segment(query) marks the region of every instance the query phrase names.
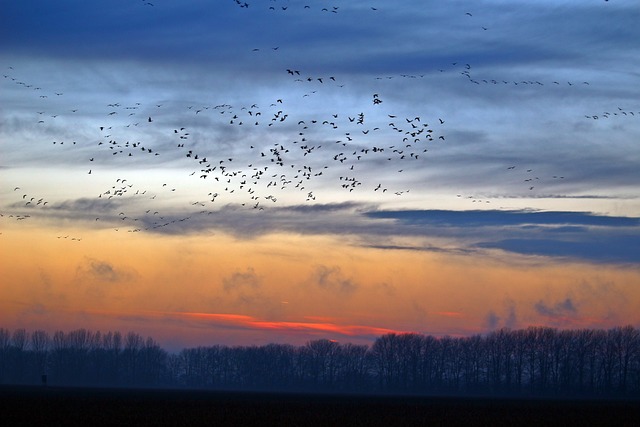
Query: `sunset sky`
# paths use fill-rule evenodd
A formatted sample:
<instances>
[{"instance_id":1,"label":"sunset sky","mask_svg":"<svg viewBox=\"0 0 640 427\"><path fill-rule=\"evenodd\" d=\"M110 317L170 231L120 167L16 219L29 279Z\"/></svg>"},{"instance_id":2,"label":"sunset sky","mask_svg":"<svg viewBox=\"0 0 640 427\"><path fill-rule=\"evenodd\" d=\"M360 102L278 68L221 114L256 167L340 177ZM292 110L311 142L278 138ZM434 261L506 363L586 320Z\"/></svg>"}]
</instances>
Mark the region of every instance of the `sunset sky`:
<instances>
[{"instance_id":1,"label":"sunset sky","mask_svg":"<svg viewBox=\"0 0 640 427\"><path fill-rule=\"evenodd\" d=\"M320 338L366 344L388 331L464 336L506 327L606 328L629 324L640 328L640 4L636 0L472 1L220 0L0 1L0 327L54 330L78 329L132 331L151 336L168 348L213 344L246 345L279 342L297 344Z\"/></svg>"}]
</instances>

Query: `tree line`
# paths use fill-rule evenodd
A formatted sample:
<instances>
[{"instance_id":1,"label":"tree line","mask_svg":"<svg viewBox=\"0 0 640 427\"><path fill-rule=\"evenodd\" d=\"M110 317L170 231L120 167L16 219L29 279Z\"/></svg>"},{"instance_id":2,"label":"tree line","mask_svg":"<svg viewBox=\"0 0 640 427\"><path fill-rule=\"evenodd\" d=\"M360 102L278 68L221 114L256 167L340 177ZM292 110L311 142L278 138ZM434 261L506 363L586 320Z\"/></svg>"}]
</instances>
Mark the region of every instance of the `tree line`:
<instances>
[{"instance_id":1,"label":"tree line","mask_svg":"<svg viewBox=\"0 0 640 427\"><path fill-rule=\"evenodd\" d=\"M40 384L45 381L52 385L135 387L173 387L245 390L409 393L428 394L463 394L619 396L640 397L640 330L629 325L606 330L594 329L562 330L546 327L533 327L517 330L501 329L487 334L468 337L437 337L413 333L381 335L369 346L322 339L309 341L305 345L273 344L258 346L200 346L169 354L151 337L146 338L134 332L102 332L83 329L55 332L0 329L0 384Z\"/></svg>"}]
</instances>

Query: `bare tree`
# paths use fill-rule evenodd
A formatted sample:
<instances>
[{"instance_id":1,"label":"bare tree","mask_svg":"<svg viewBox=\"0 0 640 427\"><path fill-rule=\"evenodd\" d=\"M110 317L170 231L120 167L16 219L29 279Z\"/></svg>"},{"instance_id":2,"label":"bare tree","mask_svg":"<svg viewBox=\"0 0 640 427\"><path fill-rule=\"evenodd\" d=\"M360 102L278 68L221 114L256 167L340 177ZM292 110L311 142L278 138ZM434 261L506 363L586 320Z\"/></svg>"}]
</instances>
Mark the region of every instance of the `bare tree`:
<instances>
[{"instance_id":1,"label":"bare tree","mask_svg":"<svg viewBox=\"0 0 640 427\"><path fill-rule=\"evenodd\" d=\"M25 329L21 328L14 331L11 337L11 349L13 369L14 381L20 383L24 381L24 372L26 364L26 356L25 352L28 341L28 335Z\"/></svg>"},{"instance_id":2,"label":"bare tree","mask_svg":"<svg viewBox=\"0 0 640 427\"><path fill-rule=\"evenodd\" d=\"M366 388L370 372L368 364L368 346L364 345L356 345L351 343L347 343L340 346L341 348L339 360L338 384L345 390L361 390Z\"/></svg>"},{"instance_id":3,"label":"bare tree","mask_svg":"<svg viewBox=\"0 0 640 427\"><path fill-rule=\"evenodd\" d=\"M375 364L375 375L378 379L379 385L383 390L391 388L396 385L397 379L398 335L393 333L380 336L374 343L371 350L373 356L373 360Z\"/></svg>"},{"instance_id":4,"label":"bare tree","mask_svg":"<svg viewBox=\"0 0 640 427\"><path fill-rule=\"evenodd\" d=\"M426 393L488 392L561 393L637 396L640 392L640 331L631 325L604 330L558 330L541 326L513 331L505 329L465 338L393 333L379 336L371 346L339 343L324 339L310 341L299 347L282 344L228 347L220 345L184 349L177 355L169 355L155 340L130 332L123 337L119 332L100 333L80 328L69 332L57 331L51 336L41 329L28 334L23 328L12 331L0 327L0 381L7 383L37 383L42 372L51 372L51 381L60 384L95 385L176 385L188 387L285 390L290 389L369 391L377 386L380 391Z\"/></svg>"},{"instance_id":5,"label":"bare tree","mask_svg":"<svg viewBox=\"0 0 640 427\"><path fill-rule=\"evenodd\" d=\"M47 358L50 343L51 339L49 335L46 331L42 330L34 330L31 335L31 348L34 353L35 357L35 361L36 367L39 371L40 375L46 374Z\"/></svg>"},{"instance_id":6,"label":"bare tree","mask_svg":"<svg viewBox=\"0 0 640 427\"><path fill-rule=\"evenodd\" d=\"M9 364L9 356L10 352L11 342L10 338L11 334L9 330L4 328L0 328L0 383L3 383L6 379L6 371Z\"/></svg>"},{"instance_id":7,"label":"bare tree","mask_svg":"<svg viewBox=\"0 0 640 427\"><path fill-rule=\"evenodd\" d=\"M326 387L330 387L334 384L337 367L337 357L339 349L337 342L324 339L306 342L303 351L306 356L307 366L310 377L314 384Z\"/></svg>"},{"instance_id":8,"label":"bare tree","mask_svg":"<svg viewBox=\"0 0 640 427\"><path fill-rule=\"evenodd\" d=\"M125 336L123 353L124 369L124 375L125 381L129 384L137 384L138 380L139 367L139 353L143 347L144 343L144 339L138 334L134 332L128 332L126 336Z\"/></svg>"}]
</instances>

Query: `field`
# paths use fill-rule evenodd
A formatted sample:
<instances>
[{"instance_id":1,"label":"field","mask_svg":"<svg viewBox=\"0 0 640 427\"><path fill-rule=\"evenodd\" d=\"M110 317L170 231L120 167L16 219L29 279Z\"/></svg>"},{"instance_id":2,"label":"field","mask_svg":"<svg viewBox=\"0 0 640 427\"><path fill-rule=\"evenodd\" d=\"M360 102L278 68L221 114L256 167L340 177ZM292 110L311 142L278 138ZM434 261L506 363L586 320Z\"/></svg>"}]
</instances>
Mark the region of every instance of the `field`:
<instances>
[{"instance_id":1,"label":"field","mask_svg":"<svg viewBox=\"0 0 640 427\"><path fill-rule=\"evenodd\" d=\"M494 426L537 425L590 425L625 426L640 425L640 402L624 400L544 400L431 397L252 393L173 390L151 390L23 387L3 386L0 390L0 406L3 425L55 426L72 425L92 426L107 425L164 426L269 425L322 426L346 425L350 426L393 425L490 425Z\"/></svg>"}]
</instances>

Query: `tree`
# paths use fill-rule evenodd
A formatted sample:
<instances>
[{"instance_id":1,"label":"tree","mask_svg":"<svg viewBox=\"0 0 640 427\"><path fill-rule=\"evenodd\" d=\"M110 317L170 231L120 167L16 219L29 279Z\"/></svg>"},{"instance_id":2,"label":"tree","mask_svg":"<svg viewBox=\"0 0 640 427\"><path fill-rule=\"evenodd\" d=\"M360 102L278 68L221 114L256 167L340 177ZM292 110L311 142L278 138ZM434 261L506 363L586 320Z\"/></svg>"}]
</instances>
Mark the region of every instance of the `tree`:
<instances>
[{"instance_id":1,"label":"tree","mask_svg":"<svg viewBox=\"0 0 640 427\"><path fill-rule=\"evenodd\" d=\"M342 390L359 390L366 389L368 384L368 378L370 374L368 360L369 348L365 345L356 345L351 343L347 343L340 346L340 351L338 365L337 382Z\"/></svg>"},{"instance_id":2,"label":"tree","mask_svg":"<svg viewBox=\"0 0 640 427\"><path fill-rule=\"evenodd\" d=\"M28 340L28 336L26 330L22 328L14 330L14 331L11 337L11 348L10 352L13 369L14 382L21 383L24 381L24 374L26 362L26 354L25 352Z\"/></svg>"},{"instance_id":3,"label":"tree","mask_svg":"<svg viewBox=\"0 0 640 427\"><path fill-rule=\"evenodd\" d=\"M485 348L483 338L478 335L460 339L460 351L462 356L463 370L463 381L466 392L476 392L481 390L481 385L484 378L484 370Z\"/></svg>"},{"instance_id":4,"label":"tree","mask_svg":"<svg viewBox=\"0 0 640 427\"><path fill-rule=\"evenodd\" d=\"M616 359L615 363L617 388L622 393L626 392L629 384L629 375L633 367L637 368L637 361L640 342L640 332L630 325L623 327L617 327L609 330L607 335L612 344Z\"/></svg>"},{"instance_id":5,"label":"tree","mask_svg":"<svg viewBox=\"0 0 640 427\"><path fill-rule=\"evenodd\" d=\"M398 335L394 333L390 333L378 337L374 343L371 349L375 366L375 375L378 380L380 388L384 390L396 387L398 346Z\"/></svg>"},{"instance_id":6,"label":"tree","mask_svg":"<svg viewBox=\"0 0 640 427\"><path fill-rule=\"evenodd\" d=\"M31 335L31 348L34 353L36 369L39 371L40 375L46 374L47 362L47 357L51 338L47 332L43 330L34 330Z\"/></svg>"},{"instance_id":7,"label":"tree","mask_svg":"<svg viewBox=\"0 0 640 427\"><path fill-rule=\"evenodd\" d=\"M6 372L9 365L9 357L11 344L10 337L11 335L9 330L4 328L0 328L0 383L4 383L6 379Z\"/></svg>"},{"instance_id":8,"label":"tree","mask_svg":"<svg viewBox=\"0 0 640 427\"><path fill-rule=\"evenodd\" d=\"M123 362L124 376L126 383L133 385L138 383L139 379L140 362L139 355L144 343L144 339L138 334L134 332L128 332L124 341L124 349L122 353Z\"/></svg>"},{"instance_id":9,"label":"tree","mask_svg":"<svg viewBox=\"0 0 640 427\"><path fill-rule=\"evenodd\" d=\"M302 351L305 356L307 372L314 385L325 387L330 387L334 384L337 367L337 356L339 349L337 342L325 339L321 339L307 342Z\"/></svg>"},{"instance_id":10,"label":"tree","mask_svg":"<svg viewBox=\"0 0 640 427\"><path fill-rule=\"evenodd\" d=\"M303 387L312 390L370 391L377 386L380 391L423 393L491 392L508 393L580 393L588 395L640 396L640 331L630 325L606 330L558 330L542 326L513 331L502 329L483 336L438 338L429 335L393 333L379 336L371 346L339 343L324 339L310 341L299 347L283 344L229 347L220 345L184 349L178 354L169 354L151 337L144 338L136 333L108 332L104 334L84 329L54 332L52 336L42 329L28 333L23 329L11 331L0 327L0 381L4 383L21 383L38 384L42 372L48 372L53 384L137 386L174 385L187 387L284 390Z\"/></svg>"}]
</instances>

